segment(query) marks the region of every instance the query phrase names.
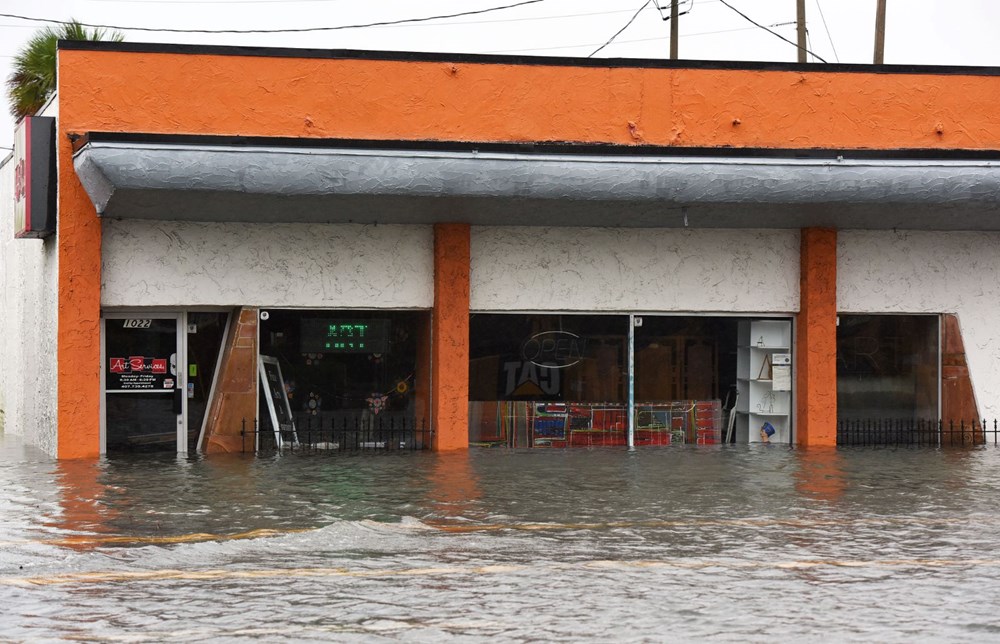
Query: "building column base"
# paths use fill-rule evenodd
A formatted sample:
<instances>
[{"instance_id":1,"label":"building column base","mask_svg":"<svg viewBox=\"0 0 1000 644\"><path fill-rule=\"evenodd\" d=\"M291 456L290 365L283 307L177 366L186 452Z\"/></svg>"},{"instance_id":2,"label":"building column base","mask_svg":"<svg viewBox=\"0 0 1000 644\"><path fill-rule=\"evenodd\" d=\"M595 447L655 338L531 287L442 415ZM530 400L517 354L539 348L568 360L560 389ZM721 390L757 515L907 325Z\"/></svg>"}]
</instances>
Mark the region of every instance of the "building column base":
<instances>
[{"instance_id":1,"label":"building column base","mask_svg":"<svg viewBox=\"0 0 1000 644\"><path fill-rule=\"evenodd\" d=\"M432 449L442 451L468 448L469 420L468 404L469 396L469 316L470 290L470 228L468 224L441 223L434 226L434 305L432 317L431 368L431 411Z\"/></svg>"},{"instance_id":2,"label":"building column base","mask_svg":"<svg viewBox=\"0 0 1000 644\"><path fill-rule=\"evenodd\" d=\"M809 228L801 230L800 311L798 319L795 349L797 371L796 442L804 446L836 446L837 404L837 230L821 228Z\"/></svg>"}]
</instances>

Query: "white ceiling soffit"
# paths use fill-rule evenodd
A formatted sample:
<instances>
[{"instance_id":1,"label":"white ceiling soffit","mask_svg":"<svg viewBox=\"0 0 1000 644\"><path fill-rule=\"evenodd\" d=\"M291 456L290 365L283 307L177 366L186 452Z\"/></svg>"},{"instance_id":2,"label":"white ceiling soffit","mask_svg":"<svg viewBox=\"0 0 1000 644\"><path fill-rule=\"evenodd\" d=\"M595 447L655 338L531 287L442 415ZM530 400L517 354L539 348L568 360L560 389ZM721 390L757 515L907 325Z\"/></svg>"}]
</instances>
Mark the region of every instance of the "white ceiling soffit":
<instances>
[{"instance_id":1,"label":"white ceiling soffit","mask_svg":"<svg viewBox=\"0 0 1000 644\"><path fill-rule=\"evenodd\" d=\"M421 223L465 221L477 225L619 226L638 227L796 228L811 226L850 228L958 230L1000 230L1000 162L985 160L881 159L877 160L658 156L577 153L567 154L247 146L89 141L73 155L76 171L99 214L106 217L207 221Z\"/></svg>"}]
</instances>

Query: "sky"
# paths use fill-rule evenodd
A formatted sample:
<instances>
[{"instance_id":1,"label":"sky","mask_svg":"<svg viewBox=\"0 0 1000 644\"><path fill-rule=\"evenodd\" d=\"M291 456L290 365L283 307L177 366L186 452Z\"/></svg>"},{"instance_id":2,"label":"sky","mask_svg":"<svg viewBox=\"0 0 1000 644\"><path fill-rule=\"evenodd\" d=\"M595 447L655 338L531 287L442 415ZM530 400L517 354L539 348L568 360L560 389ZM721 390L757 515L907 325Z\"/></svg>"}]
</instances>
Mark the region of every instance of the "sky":
<instances>
[{"instance_id":1,"label":"sky","mask_svg":"<svg viewBox=\"0 0 1000 644\"><path fill-rule=\"evenodd\" d=\"M14 55L43 23L24 19L77 20L84 23L119 27L127 41L336 49L386 50L610 58L669 58L669 0L659 0L662 10L651 0L460 0L213 0L0 0L0 37L0 66L6 80ZM1000 0L887 0L885 64L1000 66ZM678 45L681 60L796 61L796 47L748 21L729 6L794 43L795 39L796 0L681 0ZM873 58L876 0L806 0L809 60L869 64ZM255 33L239 34L144 31L140 28L186 30L273 30L347 26L481 11L521 3L501 10L395 25L290 33ZM0 158L10 151L15 126L7 111L6 95L0 125Z\"/></svg>"}]
</instances>

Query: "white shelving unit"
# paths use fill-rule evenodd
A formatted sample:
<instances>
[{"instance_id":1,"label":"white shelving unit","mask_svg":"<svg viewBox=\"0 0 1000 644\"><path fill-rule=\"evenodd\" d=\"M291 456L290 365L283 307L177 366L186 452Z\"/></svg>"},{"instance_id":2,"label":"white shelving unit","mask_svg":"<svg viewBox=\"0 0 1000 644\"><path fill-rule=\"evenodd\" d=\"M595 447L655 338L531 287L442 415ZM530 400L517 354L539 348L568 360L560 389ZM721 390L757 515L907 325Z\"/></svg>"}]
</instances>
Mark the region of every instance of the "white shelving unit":
<instances>
[{"instance_id":1,"label":"white shelving unit","mask_svg":"<svg viewBox=\"0 0 1000 644\"><path fill-rule=\"evenodd\" d=\"M791 320L745 320L739 322L738 330L737 383L739 393L736 441L745 443L760 442L760 428L768 421L776 430L769 440L773 443L788 443L790 439L790 426L792 394L790 382L791 358ZM782 368L786 362L789 379L783 383L781 377L776 385L773 377L775 364Z\"/></svg>"}]
</instances>

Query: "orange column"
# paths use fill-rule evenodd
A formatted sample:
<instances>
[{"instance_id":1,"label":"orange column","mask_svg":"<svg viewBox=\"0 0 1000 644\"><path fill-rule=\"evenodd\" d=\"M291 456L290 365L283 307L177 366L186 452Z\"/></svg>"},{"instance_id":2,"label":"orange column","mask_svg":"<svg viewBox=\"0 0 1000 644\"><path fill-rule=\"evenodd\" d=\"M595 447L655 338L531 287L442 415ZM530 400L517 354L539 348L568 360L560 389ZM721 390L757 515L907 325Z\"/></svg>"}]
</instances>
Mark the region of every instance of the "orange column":
<instances>
[{"instance_id":1,"label":"orange column","mask_svg":"<svg viewBox=\"0 0 1000 644\"><path fill-rule=\"evenodd\" d=\"M431 402L431 427L433 433L432 448L437 451L468 449L469 317L470 289L470 226L466 224L434 224L434 300L431 355L432 371Z\"/></svg>"},{"instance_id":2,"label":"orange column","mask_svg":"<svg viewBox=\"0 0 1000 644\"><path fill-rule=\"evenodd\" d=\"M834 229L808 228L801 231L800 311L798 319L796 344L797 388L797 401L796 434L798 443L807 446L836 446L837 390L836 359L837 355L836 330L837 308L836 296L837 282L837 235Z\"/></svg>"},{"instance_id":3,"label":"orange column","mask_svg":"<svg viewBox=\"0 0 1000 644\"><path fill-rule=\"evenodd\" d=\"M57 277L57 456L61 459L98 457L100 452L100 402L101 398L100 363L100 313L102 264L101 253L102 233L101 222L73 169L71 142L64 131L57 137L58 155L58 217L56 242L58 262Z\"/></svg>"}]
</instances>

